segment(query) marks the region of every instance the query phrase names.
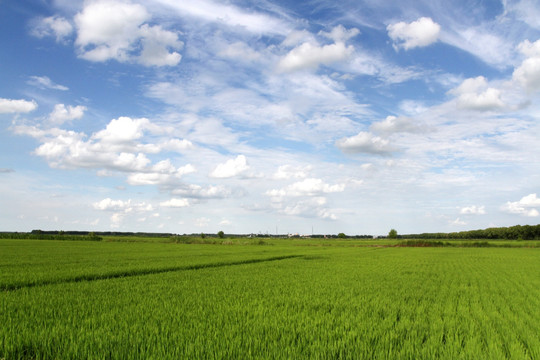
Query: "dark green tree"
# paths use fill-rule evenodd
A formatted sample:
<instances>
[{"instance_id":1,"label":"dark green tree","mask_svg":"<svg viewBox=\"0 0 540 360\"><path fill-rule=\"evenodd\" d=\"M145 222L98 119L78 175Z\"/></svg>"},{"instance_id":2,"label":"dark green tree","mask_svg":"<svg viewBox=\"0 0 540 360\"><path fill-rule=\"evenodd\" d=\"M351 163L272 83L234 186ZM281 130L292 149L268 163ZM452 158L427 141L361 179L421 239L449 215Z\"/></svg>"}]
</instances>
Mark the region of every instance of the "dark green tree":
<instances>
[{"instance_id":1,"label":"dark green tree","mask_svg":"<svg viewBox=\"0 0 540 360\"><path fill-rule=\"evenodd\" d=\"M220 239L223 239L225 235L223 231L219 231L217 234Z\"/></svg>"},{"instance_id":2,"label":"dark green tree","mask_svg":"<svg viewBox=\"0 0 540 360\"><path fill-rule=\"evenodd\" d=\"M337 234L338 238L342 239L346 238L346 237L345 233L341 233L343 232L339 233L338 236Z\"/></svg>"},{"instance_id":3,"label":"dark green tree","mask_svg":"<svg viewBox=\"0 0 540 360\"><path fill-rule=\"evenodd\" d=\"M395 229L391 229L388 235L388 238L392 239L396 239L398 236L397 231Z\"/></svg>"}]
</instances>

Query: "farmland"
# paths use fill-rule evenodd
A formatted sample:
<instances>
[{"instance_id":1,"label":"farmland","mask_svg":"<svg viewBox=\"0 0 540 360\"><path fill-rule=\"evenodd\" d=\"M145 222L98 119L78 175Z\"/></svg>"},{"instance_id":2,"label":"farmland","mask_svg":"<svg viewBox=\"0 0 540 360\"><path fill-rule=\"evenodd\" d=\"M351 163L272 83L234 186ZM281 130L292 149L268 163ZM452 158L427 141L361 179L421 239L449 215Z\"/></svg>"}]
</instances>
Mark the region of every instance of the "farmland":
<instances>
[{"instance_id":1,"label":"farmland","mask_svg":"<svg viewBox=\"0 0 540 360\"><path fill-rule=\"evenodd\" d=\"M0 359L101 359L152 358L161 359L194 358L263 358L268 359L313 358L472 359L485 358L539 359L540 354L540 248L470 247L386 247L370 241L264 240L232 240L214 244L188 244L172 242L73 241L1 239L0 248ZM392 245L396 242L387 241L379 244Z\"/></svg>"}]
</instances>

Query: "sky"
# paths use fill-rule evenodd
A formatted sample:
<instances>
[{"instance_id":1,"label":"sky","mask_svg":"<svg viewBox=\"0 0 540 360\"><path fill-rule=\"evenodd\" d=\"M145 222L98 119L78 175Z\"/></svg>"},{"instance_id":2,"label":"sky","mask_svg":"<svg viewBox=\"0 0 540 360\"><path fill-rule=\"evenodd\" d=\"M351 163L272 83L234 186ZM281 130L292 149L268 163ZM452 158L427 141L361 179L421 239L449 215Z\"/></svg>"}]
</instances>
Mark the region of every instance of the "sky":
<instances>
[{"instance_id":1,"label":"sky","mask_svg":"<svg viewBox=\"0 0 540 360\"><path fill-rule=\"evenodd\" d=\"M374 1L192 0L0 0L0 231L62 230L191 233L331 234L386 235L392 227L400 234L444 232L540 223L540 4L538 0Z\"/></svg>"}]
</instances>

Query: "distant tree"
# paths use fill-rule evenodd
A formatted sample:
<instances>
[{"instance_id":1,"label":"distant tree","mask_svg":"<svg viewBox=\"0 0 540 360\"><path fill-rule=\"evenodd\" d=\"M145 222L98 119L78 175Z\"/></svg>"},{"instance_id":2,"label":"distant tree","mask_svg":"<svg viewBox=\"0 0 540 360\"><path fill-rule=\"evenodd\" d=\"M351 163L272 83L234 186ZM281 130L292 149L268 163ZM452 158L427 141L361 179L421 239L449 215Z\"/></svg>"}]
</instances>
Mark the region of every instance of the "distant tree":
<instances>
[{"instance_id":1,"label":"distant tree","mask_svg":"<svg viewBox=\"0 0 540 360\"><path fill-rule=\"evenodd\" d=\"M391 229L388 235L388 238L392 239L396 239L398 236L397 231L395 229Z\"/></svg>"},{"instance_id":2,"label":"distant tree","mask_svg":"<svg viewBox=\"0 0 540 360\"><path fill-rule=\"evenodd\" d=\"M217 234L220 239L223 239L225 235L223 231L219 231Z\"/></svg>"},{"instance_id":3,"label":"distant tree","mask_svg":"<svg viewBox=\"0 0 540 360\"><path fill-rule=\"evenodd\" d=\"M201 233L201 238L204 239L205 239L206 235L203 233Z\"/></svg>"},{"instance_id":4,"label":"distant tree","mask_svg":"<svg viewBox=\"0 0 540 360\"><path fill-rule=\"evenodd\" d=\"M345 233L342 232L338 234L338 238L342 239L346 238L346 237Z\"/></svg>"},{"instance_id":5,"label":"distant tree","mask_svg":"<svg viewBox=\"0 0 540 360\"><path fill-rule=\"evenodd\" d=\"M102 239L103 238L99 236L94 232L89 232L87 236L87 239L91 241L101 241Z\"/></svg>"}]
</instances>

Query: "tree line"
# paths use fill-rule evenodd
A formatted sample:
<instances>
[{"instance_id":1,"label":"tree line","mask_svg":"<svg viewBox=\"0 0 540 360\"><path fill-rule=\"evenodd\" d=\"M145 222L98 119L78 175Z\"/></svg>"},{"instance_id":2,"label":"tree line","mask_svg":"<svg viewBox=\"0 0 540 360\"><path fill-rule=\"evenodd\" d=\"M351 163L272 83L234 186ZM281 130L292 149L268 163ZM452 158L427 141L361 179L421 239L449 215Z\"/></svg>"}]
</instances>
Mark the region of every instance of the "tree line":
<instances>
[{"instance_id":1,"label":"tree line","mask_svg":"<svg viewBox=\"0 0 540 360\"><path fill-rule=\"evenodd\" d=\"M540 240L540 224L538 225L519 225L508 227L497 227L484 229L446 233L428 233L416 234L398 235L398 238L405 239L490 239L513 240Z\"/></svg>"}]
</instances>

